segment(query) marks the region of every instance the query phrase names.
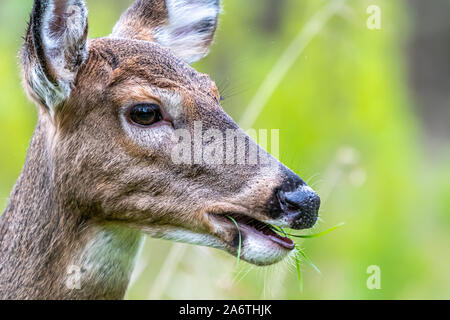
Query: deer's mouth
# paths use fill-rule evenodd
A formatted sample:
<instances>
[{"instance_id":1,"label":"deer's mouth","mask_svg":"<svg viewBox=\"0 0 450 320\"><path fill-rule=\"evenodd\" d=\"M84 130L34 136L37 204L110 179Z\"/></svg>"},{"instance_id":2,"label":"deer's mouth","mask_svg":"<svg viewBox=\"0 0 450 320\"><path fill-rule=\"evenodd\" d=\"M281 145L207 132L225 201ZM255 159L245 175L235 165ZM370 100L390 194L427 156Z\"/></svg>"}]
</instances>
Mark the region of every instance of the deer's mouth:
<instances>
[{"instance_id":1,"label":"deer's mouth","mask_svg":"<svg viewBox=\"0 0 450 320\"><path fill-rule=\"evenodd\" d=\"M273 226L243 214L234 213L225 215L214 215L215 220L221 225L222 229L226 230L226 239L221 239L228 244L228 251L236 256L240 252L242 260L258 265L269 265L278 262L295 249L295 244L291 239L282 236L273 230Z\"/></svg>"},{"instance_id":2,"label":"deer's mouth","mask_svg":"<svg viewBox=\"0 0 450 320\"><path fill-rule=\"evenodd\" d=\"M280 236L279 234L274 231L272 226L268 224L255 219L251 217L240 214L231 214L225 217L233 222L234 226L242 232L251 232L259 236L264 237L281 246L289 250L293 250L295 247L295 243L289 238Z\"/></svg>"}]
</instances>

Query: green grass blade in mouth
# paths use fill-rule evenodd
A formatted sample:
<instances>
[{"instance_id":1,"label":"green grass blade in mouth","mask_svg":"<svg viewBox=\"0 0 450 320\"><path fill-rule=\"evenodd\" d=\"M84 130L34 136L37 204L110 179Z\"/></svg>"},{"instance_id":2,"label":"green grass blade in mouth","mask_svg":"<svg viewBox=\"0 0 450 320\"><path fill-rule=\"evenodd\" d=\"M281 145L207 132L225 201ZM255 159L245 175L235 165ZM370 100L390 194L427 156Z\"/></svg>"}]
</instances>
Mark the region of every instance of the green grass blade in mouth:
<instances>
[{"instance_id":1,"label":"green grass blade in mouth","mask_svg":"<svg viewBox=\"0 0 450 320\"><path fill-rule=\"evenodd\" d=\"M288 235L284 228L280 228L285 237L288 237Z\"/></svg>"},{"instance_id":2,"label":"green grass blade in mouth","mask_svg":"<svg viewBox=\"0 0 450 320\"><path fill-rule=\"evenodd\" d=\"M266 224L271 230L277 233L281 233L285 236L288 237L288 235L284 229L283 228L268 224Z\"/></svg>"},{"instance_id":3,"label":"green grass blade in mouth","mask_svg":"<svg viewBox=\"0 0 450 320\"><path fill-rule=\"evenodd\" d=\"M300 260L300 255L299 253L303 251L297 246L299 245L295 245L296 251L294 257L296 265L297 273L298 278L299 286L300 293L303 293L303 280L301 271Z\"/></svg>"},{"instance_id":4,"label":"green grass blade in mouth","mask_svg":"<svg viewBox=\"0 0 450 320\"><path fill-rule=\"evenodd\" d=\"M311 267L313 267L320 275L321 273L320 269L312 262L312 261L305 253L303 250L301 250L297 245L296 247L297 251Z\"/></svg>"},{"instance_id":5,"label":"green grass blade in mouth","mask_svg":"<svg viewBox=\"0 0 450 320\"><path fill-rule=\"evenodd\" d=\"M241 253L242 243L242 238L240 228L238 224L234 218L230 216L225 216L229 219L234 223L238 230L239 234L239 244L237 256L237 265L239 265Z\"/></svg>"},{"instance_id":6,"label":"green grass blade in mouth","mask_svg":"<svg viewBox=\"0 0 450 320\"><path fill-rule=\"evenodd\" d=\"M341 223L327 230L316 234L306 235L297 235L288 233L284 233L286 234L293 237L302 238L315 238L320 237L329 233L343 226L346 223Z\"/></svg>"}]
</instances>

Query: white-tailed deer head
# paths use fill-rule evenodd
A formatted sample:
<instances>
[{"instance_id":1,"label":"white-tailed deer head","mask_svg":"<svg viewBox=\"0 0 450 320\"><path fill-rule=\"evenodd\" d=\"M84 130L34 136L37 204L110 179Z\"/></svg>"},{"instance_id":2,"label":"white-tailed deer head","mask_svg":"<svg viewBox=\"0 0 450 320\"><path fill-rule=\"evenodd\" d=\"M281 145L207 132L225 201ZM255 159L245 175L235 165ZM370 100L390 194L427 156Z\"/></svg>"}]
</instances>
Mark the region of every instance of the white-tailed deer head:
<instances>
[{"instance_id":1,"label":"white-tailed deer head","mask_svg":"<svg viewBox=\"0 0 450 320\"><path fill-rule=\"evenodd\" d=\"M303 229L312 227L317 219L320 201L318 196L295 174L256 145L221 108L219 91L209 77L194 70L189 64L205 56L213 39L220 10L219 0L137 0L122 16L109 37L87 40L87 11L83 0L36 0L21 56L25 87L30 97L39 105L40 117L35 140L44 168L34 166L35 172L45 172L49 184L40 187L50 188L54 205L69 211L73 221L84 227L107 224L138 230L154 237L214 247L225 250L234 255L238 252L239 232L242 237L241 258L253 264L266 265L278 262L295 248L293 242L274 233L264 222L284 227ZM175 161L181 141L192 147L192 154L183 154L184 161ZM252 150L267 161L249 162ZM204 158L207 152L213 153L214 162ZM90 243L87 234L79 243ZM233 217L239 228L228 217ZM237 161L240 155L244 161Z\"/></svg>"}]
</instances>

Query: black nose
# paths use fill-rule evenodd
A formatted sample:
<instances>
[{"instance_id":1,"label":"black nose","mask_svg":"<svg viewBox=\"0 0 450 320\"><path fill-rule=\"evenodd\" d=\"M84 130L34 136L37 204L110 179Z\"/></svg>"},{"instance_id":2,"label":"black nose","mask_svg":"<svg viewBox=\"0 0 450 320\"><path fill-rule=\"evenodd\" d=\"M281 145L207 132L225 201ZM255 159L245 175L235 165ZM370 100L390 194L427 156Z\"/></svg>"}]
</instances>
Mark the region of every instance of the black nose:
<instances>
[{"instance_id":1,"label":"black nose","mask_svg":"<svg viewBox=\"0 0 450 320\"><path fill-rule=\"evenodd\" d=\"M318 217L318 213L320 206L320 198L312 189L306 186L299 186L296 190L288 192L281 190L278 191L278 197L281 207L285 213L292 218L292 223L291 227L294 229L307 229L313 227L317 221Z\"/></svg>"}]
</instances>

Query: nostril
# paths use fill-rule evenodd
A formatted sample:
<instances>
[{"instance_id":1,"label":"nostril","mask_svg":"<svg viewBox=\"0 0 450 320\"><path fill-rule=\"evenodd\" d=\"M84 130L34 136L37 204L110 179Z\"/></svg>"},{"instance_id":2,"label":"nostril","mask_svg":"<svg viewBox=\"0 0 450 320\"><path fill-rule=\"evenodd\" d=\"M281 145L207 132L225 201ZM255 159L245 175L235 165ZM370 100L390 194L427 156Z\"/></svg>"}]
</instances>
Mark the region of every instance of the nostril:
<instances>
[{"instance_id":1,"label":"nostril","mask_svg":"<svg viewBox=\"0 0 450 320\"><path fill-rule=\"evenodd\" d=\"M301 189L294 192L287 192L279 191L279 197L280 201L287 209L294 210L299 210L307 208L313 209L320 206L320 199L316 193L312 191L305 191Z\"/></svg>"},{"instance_id":2,"label":"nostril","mask_svg":"<svg viewBox=\"0 0 450 320\"><path fill-rule=\"evenodd\" d=\"M309 200L307 195L302 192L291 192L286 194L285 197L285 201L287 206L293 210L298 210L302 209Z\"/></svg>"},{"instance_id":3,"label":"nostril","mask_svg":"<svg viewBox=\"0 0 450 320\"><path fill-rule=\"evenodd\" d=\"M288 209L292 211L300 210L301 208L301 206L296 202L291 199L287 199L286 197L285 204L287 208Z\"/></svg>"},{"instance_id":4,"label":"nostril","mask_svg":"<svg viewBox=\"0 0 450 320\"><path fill-rule=\"evenodd\" d=\"M288 210L291 211L298 211L299 209L298 201L296 201L295 197L292 196L292 192L285 192L281 190L278 193L279 203L280 201L281 206L284 211Z\"/></svg>"}]
</instances>

